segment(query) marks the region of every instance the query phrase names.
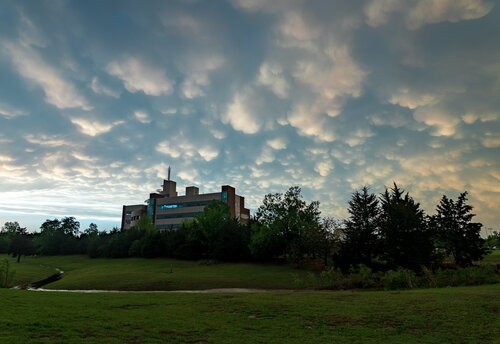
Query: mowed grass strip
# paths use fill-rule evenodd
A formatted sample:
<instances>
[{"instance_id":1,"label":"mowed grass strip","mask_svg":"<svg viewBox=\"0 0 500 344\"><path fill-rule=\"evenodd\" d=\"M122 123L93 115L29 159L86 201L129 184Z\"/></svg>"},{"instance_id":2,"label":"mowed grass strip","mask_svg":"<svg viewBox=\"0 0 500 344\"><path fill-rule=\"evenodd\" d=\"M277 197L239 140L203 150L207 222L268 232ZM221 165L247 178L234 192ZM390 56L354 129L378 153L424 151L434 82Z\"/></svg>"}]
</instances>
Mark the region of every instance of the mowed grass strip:
<instances>
[{"instance_id":1,"label":"mowed grass strip","mask_svg":"<svg viewBox=\"0 0 500 344\"><path fill-rule=\"evenodd\" d=\"M288 265L237 263L220 263L208 265L198 262L158 258L158 259L129 258L119 259L91 259L85 256L53 256L51 257L27 257L22 264L35 267L44 266L56 267L64 271L63 278L56 282L43 286L49 289L73 289L128 290L148 291L153 290L194 290L220 288L294 289L294 276L305 278L309 271L294 269ZM14 262L11 266L16 267Z\"/></svg>"},{"instance_id":2,"label":"mowed grass strip","mask_svg":"<svg viewBox=\"0 0 500 344\"><path fill-rule=\"evenodd\" d=\"M483 286L417 290L394 292L314 292L310 291L277 293L225 294L154 293L100 293L92 294L24 291L20 290L0 290L0 343L252 343L498 343L500 339L500 284Z\"/></svg>"}]
</instances>

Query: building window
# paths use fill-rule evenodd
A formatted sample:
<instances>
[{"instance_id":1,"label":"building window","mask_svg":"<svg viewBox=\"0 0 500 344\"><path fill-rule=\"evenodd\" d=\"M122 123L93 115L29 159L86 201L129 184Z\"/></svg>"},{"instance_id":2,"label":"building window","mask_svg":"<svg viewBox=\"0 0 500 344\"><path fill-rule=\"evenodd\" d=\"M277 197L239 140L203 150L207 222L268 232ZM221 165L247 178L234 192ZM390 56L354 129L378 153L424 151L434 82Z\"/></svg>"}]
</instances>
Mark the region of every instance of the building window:
<instances>
[{"instance_id":1,"label":"building window","mask_svg":"<svg viewBox=\"0 0 500 344\"><path fill-rule=\"evenodd\" d=\"M181 225L179 224L166 224L162 225L157 225L156 227L160 230L165 230L176 229Z\"/></svg>"},{"instance_id":2,"label":"building window","mask_svg":"<svg viewBox=\"0 0 500 344\"><path fill-rule=\"evenodd\" d=\"M205 206L209 204L212 200L207 200L209 201L198 201L188 202L173 204L165 204L157 205L157 209L160 210L167 209L171 209L187 207L201 206Z\"/></svg>"},{"instance_id":3,"label":"building window","mask_svg":"<svg viewBox=\"0 0 500 344\"><path fill-rule=\"evenodd\" d=\"M157 209L161 210L162 209L167 209L178 208L178 205L176 204L167 204L163 205L159 205L158 204Z\"/></svg>"},{"instance_id":4,"label":"building window","mask_svg":"<svg viewBox=\"0 0 500 344\"><path fill-rule=\"evenodd\" d=\"M201 212L192 212L190 213L183 213L165 214L160 214L156 216L156 218L157 220L162 219L181 218L187 218L194 217L200 213Z\"/></svg>"},{"instance_id":5,"label":"building window","mask_svg":"<svg viewBox=\"0 0 500 344\"><path fill-rule=\"evenodd\" d=\"M221 198L222 202L223 202L227 203L228 201L228 199L227 192L222 192Z\"/></svg>"},{"instance_id":6,"label":"building window","mask_svg":"<svg viewBox=\"0 0 500 344\"><path fill-rule=\"evenodd\" d=\"M125 215L128 216L130 216L132 213L132 211L126 211Z\"/></svg>"}]
</instances>

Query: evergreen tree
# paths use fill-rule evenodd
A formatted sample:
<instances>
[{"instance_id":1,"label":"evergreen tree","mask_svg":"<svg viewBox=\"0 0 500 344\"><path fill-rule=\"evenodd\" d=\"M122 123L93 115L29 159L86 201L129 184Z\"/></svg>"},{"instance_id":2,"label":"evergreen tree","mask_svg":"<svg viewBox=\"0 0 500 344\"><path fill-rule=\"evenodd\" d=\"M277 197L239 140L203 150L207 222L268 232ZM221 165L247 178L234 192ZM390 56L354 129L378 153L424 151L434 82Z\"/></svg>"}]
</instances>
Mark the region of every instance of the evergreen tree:
<instances>
[{"instance_id":1,"label":"evergreen tree","mask_svg":"<svg viewBox=\"0 0 500 344\"><path fill-rule=\"evenodd\" d=\"M475 214L471 213L473 207L467 204L467 192L463 192L459 196L456 202L443 195L437 208L437 214L433 216L432 221L436 228L439 240L446 253L453 256L457 265L462 266L466 266L471 265L473 261L481 259L485 253L484 245L484 241L479 235L483 224L471 222Z\"/></svg>"},{"instance_id":2,"label":"evergreen tree","mask_svg":"<svg viewBox=\"0 0 500 344\"><path fill-rule=\"evenodd\" d=\"M390 191L386 188L385 192L381 196L380 233L381 244L382 248L381 257L385 259L389 267L394 268L400 266L406 268L417 270L424 266L429 266L433 261L433 254L434 250L431 232L425 218L424 212L408 193L404 194L404 190L400 189L394 182L394 186Z\"/></svg>"},{"instance_id":3,"label":"evergreen tree","mask_svg":"<svg viewBox=\"0 0 500 344\"><path fill-rule=\"evenodd\" d=\"M372 266L372 261L376 254L377 241L379 229L379 219L380 209L378 201L375 195L369 193L368 189L365 185L361 191L355 191L350 201L348 202L349 206L348 211L350 215L348 219L344 222L344 238L342 242L340 254L341 265L345 269L352 265L364 264L368 266Z\"/></svg>"}]
</instances>

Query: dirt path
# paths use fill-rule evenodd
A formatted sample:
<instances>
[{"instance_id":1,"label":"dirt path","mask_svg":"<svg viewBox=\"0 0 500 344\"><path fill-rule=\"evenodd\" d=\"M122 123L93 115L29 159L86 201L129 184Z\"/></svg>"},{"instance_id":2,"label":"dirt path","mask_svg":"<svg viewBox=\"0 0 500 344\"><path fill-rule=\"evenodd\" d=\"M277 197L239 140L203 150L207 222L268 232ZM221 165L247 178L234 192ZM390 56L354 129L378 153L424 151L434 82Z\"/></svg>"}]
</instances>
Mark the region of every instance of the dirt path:
<instances>
[{"instance_id":1,"label":"dirt path","mask_svg":"<svg viewBox=\"0 0 500 344\"><path fill-rule=\"evenodd\" d=\"M283 293L304 292L299 290L277 289L260 289L238 288L223 288L200 290L185 290L155 291L132 291L110 290L77 290L55 289L33 288L26 288L30 291L47 292L56 292L79 293Z\"/></svg>"}]
</instances>

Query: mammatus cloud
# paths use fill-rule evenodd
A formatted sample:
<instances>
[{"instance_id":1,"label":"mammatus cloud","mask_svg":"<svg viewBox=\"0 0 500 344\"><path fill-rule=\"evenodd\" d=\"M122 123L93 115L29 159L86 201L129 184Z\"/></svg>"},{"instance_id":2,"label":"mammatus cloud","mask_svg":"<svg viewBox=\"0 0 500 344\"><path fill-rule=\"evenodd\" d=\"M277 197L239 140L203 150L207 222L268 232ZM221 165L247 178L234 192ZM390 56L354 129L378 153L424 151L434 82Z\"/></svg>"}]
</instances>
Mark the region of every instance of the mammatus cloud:
<instances>
[{"instance_id":1,"label":"mammatus cloud","mask_svg":"<svg viewBox=\"0 0 500 344\"><path fill-rule=\"evenodd\" d=\"M99 121L95 120L91 120L83 118L70 118L71 122L79 127L79 129L83 134L91 136L96 136L105 133L109 132L114 126L124 123L123 121L116 121L112 123L103 123Z\"/></svg>"},{"instance_id":2,"label":"mammatus cloud","mask_svg":"<svg viewBox=\"0 0 500 344\"><path fill-rule=\"evenodd\" d=\"M101 83L97 77L93 77L92 80L91 84L91 88L94 93L109 96L114 98L118 98L120 97L120 93L109 88L105 86Z\"/></svg>"},{"instance_id":3,"label":"mammatus cloud","mask_svg":"<svg viewBox=\"0 0 500 344\"><path fill-rule=\"evenodd\" d=\"M145 94L153 96L159 96L163 94L172 94L174 83L166 75L165 71L161 68L155 67L148 65L136 58L129 58L121 62L112 62L108 65L107 70L109 74L122 80L126 89L131 93L135 93L142 90Z\"/></svg>"},{"instance_id":4,"label":"mammatus cloud","mask_svg":"<svg viewBox=\"0 0 500 344\"><path fill-rule=\"evenodd\" d=\"M222 121L227 124L229 124L236 130L241 131L246 134L254 134L258 132L261 127L260 118L255 114L251 112L249 102L252 100L239 93L237 93L234 97L232 102L228 106L226 112L222 116Z\"/></svg>"},{"instance_id":5,"label":"mammatus cloud","mask_svg":"<svg viewBox=\"0 0 500 344\"><path fill-rule=\"evenodd\" d=\"M207 145L203 144L198 146L191 140L186 138L181 135L177 135L170 140L160 141L156 147L157 151L163 154L171 156L173 158L187 157L189 159L198 158L202 158L203 160L208 162L218 157L220 151L214 146L209 144Z\"/></svg>"},{"instance_id":6,"label":"mammatus cloud","mask_svg":"<svg viewBox=\"0 0 500 344\"><path fill-rule=\"evenodd\" d=\"M25 112L21 110L8 105L9 104L7 104L0 102L0 115L1 115L8 119L23 115L27 115L26 114Z\"/></svg>"},{"instance_id":7,"label":"mammatus cloud","mask_svg":"<svg viewBox=\"0 0 500 344\"><path fill-rule=\"evenodd\" d=\"M74 146L77 144L73 141L68 139L63 135L59 135L31 134L27 134L23 137L26 141L32 144L51 147Z\"/></svg>"},{"instance_id":8,"label":"mammatus cloud","mask_svg":"<svg viewBox=\"0 0 500 344\"><path fill-rule=\"evenodd\" d=\"M201 192L219 191L222 184L234 185L253 211L260 205L265 194L285 191L291 185L300 185L307 200L320 200L322 215L347 216L345 209L352 192L368 184L376 195L395 180L432 214L442 193L455 198L458 193L468 189L479 221L494 227L498 222L500 195L498 113L499 50L494 35L500 22L498 8L491 9L493 0L369 0L357 1L287 0L230 0L231 8L224 2L193 1L130 3L119 11L97 7L91 1L76 5L72 0L56 11L47 1L36 5L16 1L10 21L0 21L0 208L22 213L117 218L118 225L122 204L142 204L148 193L158 188L170 164L179 190L188 185L198 185ZM91 20L81 10L86 7L85 13L101 11L105 20ZM75 184L82 192L74 199ZM470 20L459 25L449 24L459 20Z\"/></svg>"},{"instance_id":9,"label":"mammatus cloud","mask_svg":"<svg viewBox=\"0 0 500 344\"><path fill-rule=\"evenodd\" d=\"M394 13L402 14L405 18L407 27L413 31L427 24L437 23L446 21L451 22L457 22L461 20L467 20L480 18L488 14L494 6L493 3L481 0L379 0L372 0L365 8L365 14L367 18L367 22L370 26L377 27L386 24Z\"/></svg>"},{"instance_id":10,"label":"mammatus cloud","mask_svg":"<svg viewBox=\"0 0 500 344\"><path fill-rule=\"evenodd\" d=\"M416 121L422 122L434 128L432 135L439 136L450 136L454 135L456 131L456 127L460 122L460 118L456 116L452 115L445 110L438 107L430 106L426 106L417 108L414 112L414 117Z\"/></svg>"},{"instance_id":11,"label":"mammatus cloud","mask_svg":"<svg viewBox=\"0 0 500 344\"><path fill-rule=\"evenodd\" d=\"M214 71L222 67L225 61L225 60L222 56L215 54L199 54L201 55L191 56L181 65L183 72L187 75L181 86L181 91L184 97L188 99L192 99L206 95L206 94L204 89L210 85L209 74Z\"/></svg>"},{"instance_id":12,"label":"mammatus cloud","mask_svg":"<svg viewBox=\"0 0 500 344\"><path fill-rule=\"evenodd\" d=\"M268 139L267 143L270 147L276 150L281 150L286 148L287 146L287 140L283 138L277 138L269 140Z\"/></svg>"},{"instance_id":13,"label":"mammatus cloud","mask_svg":"<svg viewBox=\"0 0 500 344\"><path fill-rule=\"evenodd\" d=\"M151 121L150 117L149 116L146 112L139 110L138 110L134 112L134 114L135 118L140 122L144 124L150 123Z\"/></svg>"},{"instance_id":14,"label":"mammatus cloud","mask_svg":"<svg viewBox=\"0 0 500 344\"><path fill-rule=\"evenodd\" d=\"M323 177L325 177L329 175L331 170L333 170L334 166L331 160L324 160L326 161L321 161L316 164L314 168L314 170L318 173Z\"/></svg>"},{"instance_id":15,"label":"mammatus cloud","mask_svg":"<svg viewBox=\"0 0 500 344\"><path fill-rule=\"evenodd\" d=\"M259 83L268 87L277 97L282 98L287 98L290 86L285 79L283 75L281 67L278 65L271 65L266 62L261 65L259 72L258 79L257 79Z\"/></svg>"},{"instance_id":16,"label":"mammatus cloud","mask_svg":"<svg viewBox=\"0 0 500 344\"><path fill-rule=\"evenodd\" d=\"M23 44L15 44L10 42L2 44L5 50L11 58L13 64L21 76L42 88L45 94L45 101L55 106L60 109L75 108L80 108L87 111L93 108L82 95L81 96L72 83L63 78L58 69L45 62L35 49Z\"/></svg>"},{"instance_id":17,"label":"mammatus cloud","mask_svg":"<svg viewBox=\"0 0 500 344\"><path fill-rule=\"evenodd\" d=\"M436 100L436 96L432 94L428 93L420 93L412 92L409 90L404 88L399 90L390 97L389 102L393 104L408 108L412 110L420 106L428 105Z\"/></svg>"}]
</instances>

